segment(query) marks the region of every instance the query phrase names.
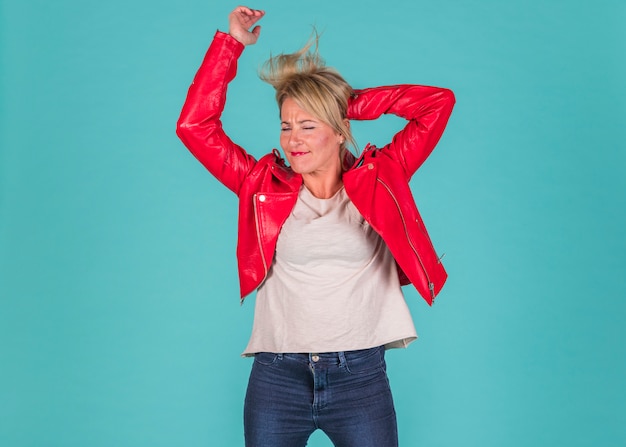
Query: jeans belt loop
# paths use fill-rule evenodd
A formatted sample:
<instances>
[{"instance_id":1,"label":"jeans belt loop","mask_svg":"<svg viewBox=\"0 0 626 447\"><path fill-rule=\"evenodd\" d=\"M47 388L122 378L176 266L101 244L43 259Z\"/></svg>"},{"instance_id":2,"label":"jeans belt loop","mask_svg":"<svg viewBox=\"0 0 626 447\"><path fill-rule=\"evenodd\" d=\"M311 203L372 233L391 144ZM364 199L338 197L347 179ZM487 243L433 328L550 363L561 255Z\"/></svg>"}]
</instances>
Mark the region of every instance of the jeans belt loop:
<instances>
[{"instance_id":1,"label":"jeans belt loop","mask_svg":"<svg viewBox=\"0 0 626 447\"><path fill-rule=\"evenodd\" d=\"M344 351L340 351L338 354L339 360L339 366L341 367L345 367L346 365L346 360L345 353Z\"/></svg>"}]
</instances>

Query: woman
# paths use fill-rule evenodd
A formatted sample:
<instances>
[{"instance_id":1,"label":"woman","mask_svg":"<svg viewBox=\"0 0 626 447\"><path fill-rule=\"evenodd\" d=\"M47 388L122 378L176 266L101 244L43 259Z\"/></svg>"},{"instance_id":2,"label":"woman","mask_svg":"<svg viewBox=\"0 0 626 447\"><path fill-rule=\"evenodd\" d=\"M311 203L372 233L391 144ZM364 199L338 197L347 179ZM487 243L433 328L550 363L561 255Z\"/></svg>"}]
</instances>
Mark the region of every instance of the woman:
<instances>
[{"instance_id":1,"label":"woman","mask_svg":"<svg viewBox=\"0 0 626 447\"><path fill-rule=\"evenodd\" d=\"M429 155L443 132L455 101L451 90L413 85L402 85L353 90L337 72L326 66L310 45L296 53L272 58L260 76L275 88L281 119L280 141L287 163L276 150L257 160L230 140L222 129L220 119L225 103L227 86L236 74L237 60L245 46L255 44L261 32L258 23L265 12L240 6L229 15L229 34L218 31L191 86L178 123L177 134L199 161L239 197L238 265L242 298L257 289L253 331L244 355L255 356L243 410L246 446L304 446L313 430L322 429L337 446L397 446L396 417L385 368L384 351L389 348L406 346L417 337L400 286L412 283L430 305L447 277L433 248L413 200L408 183L411 176ZM409 121L385 148L366 147L358 160L346 147L353 142L349 121L376 119L384 113L393 113Z\"/></svg>"}]
</instances>

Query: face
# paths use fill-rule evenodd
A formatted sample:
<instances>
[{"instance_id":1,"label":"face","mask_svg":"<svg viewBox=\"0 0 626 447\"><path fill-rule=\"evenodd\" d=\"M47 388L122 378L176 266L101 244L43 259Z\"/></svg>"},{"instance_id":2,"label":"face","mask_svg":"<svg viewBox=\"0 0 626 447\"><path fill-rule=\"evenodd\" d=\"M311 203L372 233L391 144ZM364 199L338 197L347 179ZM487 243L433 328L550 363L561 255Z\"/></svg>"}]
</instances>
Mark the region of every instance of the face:
<instances>
[{"instance_id":1,"label":"face","mask_svg":"<svg viewBox=\"0 0 626 447\"><path fill-rule=\"evenodd\" d=\"M322 175L337 174L341 172L341 165L339 155L341 143L344 141L343 137L330 126L305 111L291 98L285 98L281 108L281 127L280 144L290 165L295 172L304 175L310 174L315 175Z\"/></svg>"}]
</instances>

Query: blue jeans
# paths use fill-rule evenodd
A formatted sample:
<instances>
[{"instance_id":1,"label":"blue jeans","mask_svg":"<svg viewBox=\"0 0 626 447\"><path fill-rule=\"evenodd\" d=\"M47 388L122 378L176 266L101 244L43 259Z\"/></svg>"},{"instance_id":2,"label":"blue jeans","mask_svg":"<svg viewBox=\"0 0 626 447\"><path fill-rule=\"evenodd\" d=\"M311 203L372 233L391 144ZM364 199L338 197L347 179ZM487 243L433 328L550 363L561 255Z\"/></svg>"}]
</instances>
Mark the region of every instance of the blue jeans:
<instances>
[{"instance_id":1,"label":"blue jeans","mask_svg":"<svg viewBox=\"0 0 626 447\"><path fill-rule=\"evenodd\" d=\"M305 446L310 435L317 429L322 430L337 447L396 447L398 443L396 416L386 371L384 356L384 346L365 350L314 354L288 354L260 353L255 356L245 400L244 421L246 447L294 447Z\"/></svg>"}]
</instances>

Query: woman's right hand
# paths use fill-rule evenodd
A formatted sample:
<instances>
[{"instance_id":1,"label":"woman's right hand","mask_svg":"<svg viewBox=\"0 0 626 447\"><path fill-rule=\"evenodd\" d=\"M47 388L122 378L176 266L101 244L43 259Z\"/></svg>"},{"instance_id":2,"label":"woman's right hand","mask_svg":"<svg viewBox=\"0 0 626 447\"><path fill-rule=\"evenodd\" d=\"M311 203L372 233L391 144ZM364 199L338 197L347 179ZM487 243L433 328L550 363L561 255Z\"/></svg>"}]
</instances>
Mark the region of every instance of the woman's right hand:
<instances>
[{"instance_id":1,"label":"woman's right hand","mask_svg":"<svg viewBox=\"0 0 626 447\"><path fill-rule=\"evenodd\" d=\"M237 6L229 15L229 34L234 38L244 45L250 45L255 44L260 34L261 27L257 25L250 32L250 28L264 16L265 12L261 10L256 10L243 6Z\"/></svg>"}]
</instances>

